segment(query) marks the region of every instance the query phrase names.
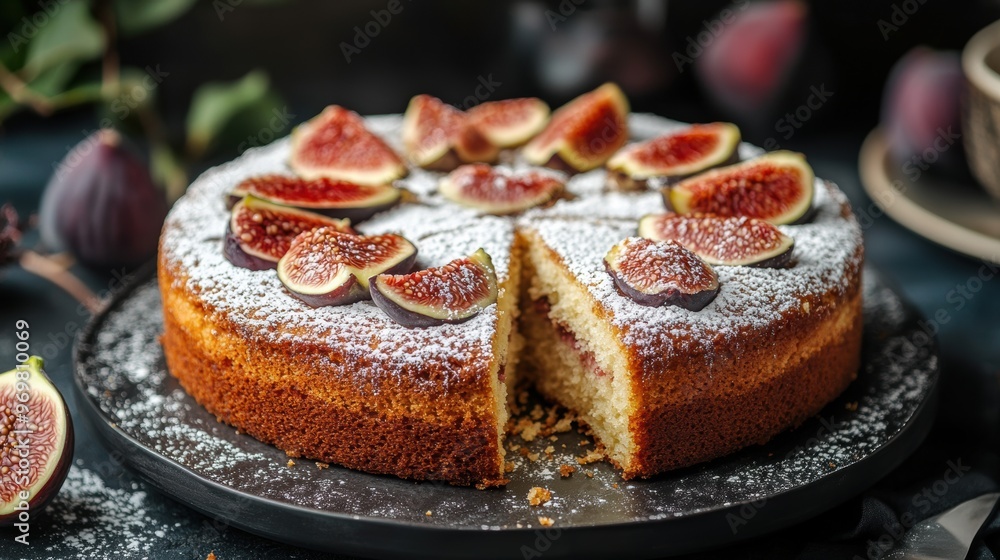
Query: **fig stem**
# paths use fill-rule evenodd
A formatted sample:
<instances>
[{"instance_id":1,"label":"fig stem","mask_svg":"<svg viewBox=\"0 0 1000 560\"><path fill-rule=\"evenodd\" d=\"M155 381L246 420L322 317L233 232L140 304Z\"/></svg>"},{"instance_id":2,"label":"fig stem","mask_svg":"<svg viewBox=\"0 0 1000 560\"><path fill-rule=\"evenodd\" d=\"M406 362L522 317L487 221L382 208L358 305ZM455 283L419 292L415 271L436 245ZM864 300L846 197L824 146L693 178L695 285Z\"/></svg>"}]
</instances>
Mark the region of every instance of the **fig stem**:
<instances>
[{"instance_id":1,"label":"fig stem","mask_svg":"<svg viewBox=\"0 0 1000 560\"><path fill-rule=\"evenodd\" d=\"M36 92L29 87L16 73L12 72L0 61L0 87L15 101L29 106L38 114L44 116L50 115L53 111L53 106L47 97Z\"/></svg>"},{"instance_id":2,"label":"fig stem","mask_svg":"<svg viewBox=\"0 0 1000 560\"><path fill-rule=\"evenodd\" d=\"M100 309L101 299L65 267L51 259L33 251L28 250L23 253L18 261L24 270L51 282L60 288L84 306L89 312L94 313Z\"/></svg>"},{"instance_id":3,"label":"fig stem","mask_svg":"<svg viewBox=\"0 0 1000 560\"><path fill-rule=\"evenodd\" d=\"M112 2L108 0L100 0L98 8L100 23L104 31L106 47L102 59L102 93L106 99L110 99L119 94L120 84L120 61L117 49L117 24Z\"/></svg>"}]
</instances>

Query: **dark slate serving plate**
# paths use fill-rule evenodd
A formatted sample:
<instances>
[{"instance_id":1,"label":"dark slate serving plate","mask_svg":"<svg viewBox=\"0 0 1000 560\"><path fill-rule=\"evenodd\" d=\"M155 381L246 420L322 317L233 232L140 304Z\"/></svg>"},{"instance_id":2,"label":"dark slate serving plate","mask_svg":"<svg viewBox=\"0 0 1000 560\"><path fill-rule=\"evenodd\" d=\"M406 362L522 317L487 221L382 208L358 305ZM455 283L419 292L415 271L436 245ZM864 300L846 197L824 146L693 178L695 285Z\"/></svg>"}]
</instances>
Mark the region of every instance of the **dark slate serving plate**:
<instances>
[{"instance_id":1,"label":"dark slate serving plate","mask_svg":"<svg viewBox=\"0 0 1000 560\"><path fill-rule=\"evenodd\" d=\"M197 510L245 530L286 543L340 553L383 558L520 557L657 557L716 547L783 528L820 513L864 490L902 462L923 440L933 419L938 370L935 344L918 328L918 316L872 269L865 270L865 339L862 369L856 382L815 418L769 442L703 465L640 481L623 482L609 464L590 464L563 480L557 468L586 452L576 431L530 444L543 458L535 462L514 454L517 467L507 488L487 491L366 474L332 466L321 470L313 461L299 460L291 468L284 453L222 424L192 400L167 372L157 339L162 321L158 290L149 275L118 295L83 334L77 348L75 373L81 408L110 448L120 451L128 465L171 496ZM550 489L554 498L543 507L530 507L525 496L533 485ZM555 525L542 528L538 516L553 518ZM555 461L545 460L543 449L553 446ZM583 469L593 470L593 478L584 477Z\"/></svg>"}]
</instances>

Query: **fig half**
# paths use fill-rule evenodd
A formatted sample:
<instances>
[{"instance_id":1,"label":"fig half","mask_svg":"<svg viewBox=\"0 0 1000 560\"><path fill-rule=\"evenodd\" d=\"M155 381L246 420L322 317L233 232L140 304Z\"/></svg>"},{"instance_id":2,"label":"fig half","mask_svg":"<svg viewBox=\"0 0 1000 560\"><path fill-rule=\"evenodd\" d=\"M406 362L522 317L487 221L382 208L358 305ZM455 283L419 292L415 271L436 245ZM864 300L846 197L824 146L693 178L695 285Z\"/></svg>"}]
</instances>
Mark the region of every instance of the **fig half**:
<instances>
[{"instance_id":1,"label":"fig half","mask_svg":"<svg viewBox=\"0 0 1000 560\"><path fill-rule=\"evenodd\" d=\"M501 148L510 148L519 146L527 142L544 128L550 116L550 110L547 104L538 98L516 98L482 103L471 108L467 113L472 124L493 144Z\"/></svg>"},{"instance_id":2,"label":"fig half","mask_svg":"<svg viewBox=\"0 0 1000 560\"><path fill-rule=\"evenodd\" d=\"M604 258L605 267L619 292L642 305L654 307L666 305L678 306L694 311L701 310L716 297L720 288L717 276L713 269L699 257L675 241L654 241L642 238L628 238L612 247Z\"/></svg>"},{"instance_id":3,"label":"fig half","mask_svg":"<svg viewBox=\"0 0 1000 560\"><path fill-rule=\"evenodd\" d=\"M338 220L314 213L270 203L251 195L247 195L233 206L224 244L224 253L227 259L235 265L252 270L262 270L275 268L279 259L287 252L293 239L303 232L322 227L326 227L343 232L353 232L349 220Z\"/></svg>"},{"instance_id":4,"label":"fig half","mask_svg":"<svg viewBox=\"0 0 1000 560\"><path fill-rule=\"evenodd\" d=\"M441 180L438 189L442 196L461 205L473 208L489 214L502 215L517 213L546 202L565 186L563 180L554 173L535 170L515 171L506 167L494 167L487 164L470 164L459 167Z\"/></svg>"},{"instance_id":5,"label":"fig half","mask_svg":"<svg viewBox=\"0 0 1000 560\"><path fill-rule=\"evenodd\" d=\"M741 138L739 130L734 124L717 122L708 124L696 124L647 141L629 145L618 152L607 162L609 186L621 190L645 190L649 178L662 179L663 184L673 184L685 178L717 166L734 164L738 161L737 149Z\"/></svg>"},{"instance_id":6,"label":"fig half","mask_svg":"<svg viewBox=\"0 0 1000 560\"><path fill-rule=\"evenodd\" d=\"M591 92L581 95L557 110L544 130L523 147L522 153L526 160L533 165L546 166L572 173L588 171L602 165L623 146L628 137L627 121L629 110L628 100L616 84L607 83Z\"/></svg>"},{"instance_id":7,"label":"fig half","mask_svg":"<svg viewBox=\"0 0 1000 560\"><path fill-rule=\"evenodd\" d=\"M402 136L406 155L417 166L428 169L442 171L450 171L462 163L483 162L493 162L498 158L499 148L488 140L484 134L473 124L466 113L429 95L421 94L412 98L404 115Z\"/></svg>"},{"instance_id":8,"label":"fig half","mask_svg":"<svg viewBox=\"0 0 1000 560\"><path fill-rule=\"evenodd\" d=\"M708 171L685 180L662 191L668 207L681 214L704 213L722 216L744 216L764 220L776 225L797 223L809 217L814 191L814 173L802 154L786 151L776 151L741 163Z\"/></svg>"},{"instance_id":9,"label":"fig half","mask_svg":"<svg viewBox=\"0 0 1000 560\"><path fill-rule=\"evenodd\" d=\"M63 397L43 372L43 358L32 356L12 370L0 375L0 526L28 524L58 492L71 467L74 445L73 424Z\"/></svg>"},{"instance_id":10,"label":"fig half","mask_svg":"<svg viewBox=\"0 0 1000 560\"><path fill-rule=\"evenodd\" d=\"M401 194L400 190L390 185L365 185L324 177L309 179L284 175L263 175L249 178L241 182L237 186L228 196L229 206L233 205L248 194L276 204L304 209L330 217L348 219L355 223L360 222L379 212L392 207L400 200Z\"/></svg>"},{"instance_id":11,"label":"fig half","mask_svg":"<svg viewBox=\"0 0 1000 560\"><path fill-rule=\"evenodd\" d=\"M330 105L319 115L297 127L292 134L289 164L298 175L308 178L327 177L368 185L384 185L407 174L406 166L400 157L379 137L367 129L363 119L359 115L340 106Z\"/></svg>"},{"instance_id":12,"label":"fig half","mask_svg":"<svg viewBox=\"0 0 1000 560\"><path fill-rule=\"evenodd\" d=\"M440 267L426 269L403 275L381 274L371 280L370 289L373 301L395 321L410 328L427 327L443 324L466 321L497 301L498 291L496 274L490 256L481 248L470 256L454 260Z\"/></svg>"},{"instance_id":13,"label":"fig half","mask_svg":"<svg viewBox=\"0 0 1000 560\"><path fill-rule=\"evenodd\" d=\"M324 227L302 233L293 240L289 249L279 262L277 268L278 277L287 290L294 296L313 307L349 304L369 297L369 278L382 273L408 272L416 257L417 250L410 242L401 236L393 234L367 236L344 233L334 228Z\"/></svg>"},{"instance_id":14,"label":"fig half","mask_svg":"<svg viewBox=\"0 0 1000 560\"><path fill-rule=\"evenodd\" d=\"M639 222L638 233L640 237L657 241L675 241L696 254L711 265L769 267L783 267L790 261L794 245L793 239L783 233L775 226L765 221L746 217L725 217L701 214L683 215L670 213L643 216Z\"/></svg>"}]
</instances>

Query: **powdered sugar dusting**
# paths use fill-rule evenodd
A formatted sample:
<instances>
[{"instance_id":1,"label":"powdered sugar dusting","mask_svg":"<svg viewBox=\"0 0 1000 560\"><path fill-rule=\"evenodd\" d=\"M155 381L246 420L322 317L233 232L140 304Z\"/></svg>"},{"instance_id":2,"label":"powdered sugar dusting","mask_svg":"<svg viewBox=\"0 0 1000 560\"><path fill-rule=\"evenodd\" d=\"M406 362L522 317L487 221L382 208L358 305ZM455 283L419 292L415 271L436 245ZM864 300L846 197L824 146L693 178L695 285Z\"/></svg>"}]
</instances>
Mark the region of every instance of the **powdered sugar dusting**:
<instances>
[{"instance_id":1,"label":"powdered sugar dusting","mask_svg":"<svg viewBox=\"0 0 1000 560\"><path fill-rule=\"evenodd\" d=\"M37 536L34 530L31 535L32 557L108 559L121 558L149 558L174 532L174 526L156 520L147 513L147 494L142 491L136 491L137 485L133 484L131 488L109 488L95 471L73 465L57 497L49 507L45 517L33 523L32 529L39 525L50 525ZM59 535L58 539L48 539L49 535Z\"/></svg>"},{"instance_id":2,"label":"powdered sugar dusting","mask_svg":"<svg viewBox=\"0 0 1000 560\"><path fill-rule=\"evenodd\" d=\"M547 219L535 216L525 221L525 227L535 231L542 240L559 255L574 276L610 314L614 323L626 333L625 343L641 348L673 344L677 341L703 341L719 339L734 340L753 330L767 329L785 314L797 309L808 296L819 297L831 291L841 293L849 287L849 281L859 273L863 258L861 233L856 221L843 215L841 195L832 186L819 182L815 202L818 208L815 220L808 224L781 226L781 230L795 240L794 265L786 269L716 266L720 284L720 294L701 311L692 311L672 306L652 308L639 304L618 292L604 267L603 258L609 249L624 238L635 235L637 225L633 222L590 222L577 219Z\"/></svg>"},{"instance_id":3,"label":"powdered sugar dusting","mask_svg":"<svg viewBox=\"0 0 1000 560\"><path fill-rule=\"evenodd\" d=\"M243 178L256 174L279 171L286 165L288 142L281 142L249 152L239 160L204 173L175 206L167 220L162 241L163 256L184 275L178 280L186 290L196 293L208 312L224 316L256 336L282 342L306 336L338 345L346 355L383 356L368 369L356 368L355 375L375 379L398 373L402 364L422 364L462 356L492 356L491 343L497 320L497 305L489 306L469 321L424 329L410 329L397 324L369 300L346 306L311 308L287 293L273 270L252 271L232 265L222 254L222 241L227 215L223 196ZM483 248L492 256L499 282L507 280L514 225L508 220L476 217L474 213L431 205L407 204L364 225L365 233L395 231L411 237L418 250L418 267L439 266ZM393 212L403 214L402 218L392 216Z\"/></svg>"}]
</instances>

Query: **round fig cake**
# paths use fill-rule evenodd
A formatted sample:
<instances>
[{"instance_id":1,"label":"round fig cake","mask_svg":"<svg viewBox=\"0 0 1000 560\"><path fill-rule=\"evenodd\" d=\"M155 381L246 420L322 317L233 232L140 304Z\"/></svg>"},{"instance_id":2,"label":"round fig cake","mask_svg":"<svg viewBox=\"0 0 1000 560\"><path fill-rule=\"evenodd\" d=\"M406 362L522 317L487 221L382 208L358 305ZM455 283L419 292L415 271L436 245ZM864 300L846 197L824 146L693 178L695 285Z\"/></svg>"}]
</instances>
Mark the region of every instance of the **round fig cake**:
<instances>
[{"instance_id":1,"label":"round fig cake","mask_svg":"<svg viewBox=\"0 0 1000 560\"><path fill-rule=\"evenodd\" d=\"M250 229L274 208L239 190L259 176L297 177L297 162L308 161L308 179L324 175L320 152L296 153L311 142L345 142L299 135L252 151L199 177L169 214L161 237L158 272L164 312L163 346L169 370L198 402L227 423L288 453L363 471L466 485L493 486L506 484L504 446L514 385L528 384L584 421L625 478L647 477L763 443L817 413L855 378L860 355L862 237L845 197L833 184L814 178L801 156L784 152L761 157L760 150L725 137L737 152L731 157L712 144L712 171L685 161L673 178L669 160L657 169L646 156L639 174L627 166L603 166L615 151L660 153L683 140L639 144L686 128L656 115L627 114L614 124L626 138L602 143L603 155L571 136L603 119L583 119L562 109L528 131L494 116L502 130L479 135L468 122L484 117L431 107L423 99L410 110L436 110L433 127L414 117L382 116L357 121L375 137L363 140L364 153L404 153L424 169L390 157L351 166L349 180L364 183L369 176L400 189L399 201L379 190L377 214L352 224L327 215L312 224L294 212L273 223L294 228L295 241L255 245L274 228ZM317 302L303 296L307 264L339 251L348 236L356 248L389 236L415 248L404 269L371 268L369 262L337 265L324 282L342 279L352 295ZM493 158L506 164L444 171L476 158ZM479 304L460 316L447 302L471 297ZM445 131L453 144L428 147L430 130ZM234 242L254 258L236 260L228 250ZM404 286L387 305L385 289ZM423 295L418 303L405 300L415 289ZM326 283L310 280L313 294ZM522 151L510 147L531 140ZM245 211L246 224L233 218Z\"/></svg>"}]
</instances>

